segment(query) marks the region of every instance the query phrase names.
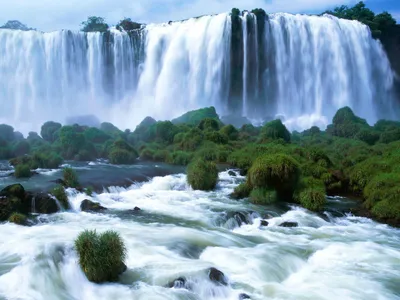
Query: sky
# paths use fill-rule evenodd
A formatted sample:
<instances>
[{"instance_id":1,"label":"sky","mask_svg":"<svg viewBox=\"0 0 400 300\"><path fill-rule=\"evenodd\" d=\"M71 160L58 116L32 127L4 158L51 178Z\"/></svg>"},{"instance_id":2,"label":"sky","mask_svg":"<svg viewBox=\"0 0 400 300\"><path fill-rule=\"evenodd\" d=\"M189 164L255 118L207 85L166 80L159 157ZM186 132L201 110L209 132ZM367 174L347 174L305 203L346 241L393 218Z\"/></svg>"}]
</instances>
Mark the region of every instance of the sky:
<instances>
[{"instance_id":1,"label":"sky","mask_svg":"<svg viewBox=\"0 0 400 300\"><path fill-rule=\"evenodd\" d=\"M64 29L70 29L75 30L79 29L81 22L91 15L104 17L109 25L115 25L121 18L128 17L135 21L143 23L153 23L166 22L170 20L180 20L207 14L213 14L230 11L234 7L245 9L262 8L268 13L280 12L301 13L319 13L340 5L353 5L360 0L0 0L0 24L4 24L9 20L18 20L30 27L45 31L50 31ZM376 12L389 11L400 22L400 0L364 0L367 6Z\"/></svg>"}]
</instances>

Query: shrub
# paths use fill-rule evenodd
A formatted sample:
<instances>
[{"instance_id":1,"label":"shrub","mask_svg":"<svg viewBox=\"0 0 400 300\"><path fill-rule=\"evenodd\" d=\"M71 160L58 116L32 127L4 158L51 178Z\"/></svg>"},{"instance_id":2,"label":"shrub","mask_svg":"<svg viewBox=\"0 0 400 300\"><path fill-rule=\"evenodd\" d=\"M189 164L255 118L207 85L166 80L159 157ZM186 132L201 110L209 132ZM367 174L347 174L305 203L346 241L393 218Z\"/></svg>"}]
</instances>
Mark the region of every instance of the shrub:
<instances>
[{"instance_id":1,"label":"shrub","mask_svg":"<svg viewBox=\"0 0 400 300\"><path fill-rule=\"evenodd\" d=\"M14 176L17 178L28 178L32 176L32 174L28 165L24 164L21 164L16 166Z\"/></svg>"},{"instance_id":2,"label":"shrub","mask_svg":"<svg viewBox=\"0 0 400 300\"><path fill-rule=\"evenodd\" d=\"M159 150L154 153L153 158L154 161L162 162L166 162L170 160L170 157L171 155L168 150Z\"/></svg>"},{"instance_id":3,"label":"shrub","mask_svg":"<svg viewBox=\"0 0 400 300\"><path fill-rule=\"evenodd\" d=\"M217 120L213 118L206 118L202 120L201 121L198 126L199 129L205 131L218 131L219 129L219 124Z\"/></svg>"},{"instance_id":4,"label":"shrub","mask_svg":"<svg viewBox=\"0 0 400 300\"><path fill-rule=\"evenodd\" d=\"M385 219L395 219L396 221L400 221L400 203L399 199L385 199L376 204L372 209L372 212L374 216Z\"/></svg>"},{"instance_id":5,"label":"shrub","mask_svg":"<svg viewBox=\"0 0 400 300\"><path fill-rule=\"evenodd\" d=\"M384 200L387 200L393 203L400 198L400 189L399 185L400 179L400 175L396 173L380 173L371 179L368 183L363 191L363 194L365 198L365 206L370 209L377 203Z\"/></svg>"},{"instance_id":6,"label":"shrub","mask_svg":"<svg viewBox=\"0 0 400 300\"><path fill-rule=\"evenodd\" d=\"M14 140L14 128L11 126L4 124L0 124L0 139L2 139L7 142L10 142Z\"/></svg>"},{"instance_id":7,"label":"shrub","mask_svg":"<svg viewBox=\"0 0 400 300\"><path fill-rule=\"evenodd\" d=\"M264 139L282 139L286 142L290 142L291 138L290 133L282 122L278 119L267 123L262 127L261 132L261 137Z\"/></svg>"},{"instance_id":8,"label":"shrub","mask_svg":"<svg viewBox=\"0 0 400 300\"><path fill-rule=\"evenodd\" d=\"M12 213L8 220L10 222L14 223L18 225L25 225L27 221L27 217L25 215L18 213Z\"/></svg>"},{"instance_id":9,"label":"shrub","mask_svg":"<svg viewBox=\"0 0 400 300\"><path fill-rule=\"evenodd\" d=\"M302 191L301 191L299 196L299 200L302 206L310 210L315 211L319 211L323 209L326 202L326 199L325 192L323 188L308 188Z\"/></svg>"},{"instance_id":10,"label":"shrub","mask_svg":"<svg viewBox=\"0 0 400 300\"><path fill-rule=\"evenodd\" d=\"M266 205L271 204L277 201L277 194L275 191L267 189L268 188L256 188L251 191L250 196L249 198L252 203L257 204Z\"/></svg>"},{"instance_id":11,"label":"shrub","mask_svg":"<svg viewBox=\"0 0 400 300\"><path fill-rule=\"evenodd\" d=\"M124 242L118 233L114 231L107 231L100 235L93 231L87 231L82 232L75 241L75 247L78 253L80 266L89 280L96 283L111 281L116 281L121 273L125 271L126 267L124 264L126 257L126 248Z\"/></svg>"},{"instance_id":12,"label":"shrub","mask_svg":"<svg viewBox=\"0 0 400 300\"><path fill-rule=\"evenodd\" d=\"M350 186L354 192L361 193L366 186L375 175L381 172L390 172L391 167L390 163L386 161L376 157L372 157L356 165L351 171L349 176L350 182Z\"/></svg>"},{"instance_id":13,"label":"shrub","mask_svg":"<svg viewBox=\"0 0 400 300\"><path fill-rule=\"evenodd\" d=\"M63 186L56 186L51 192L51 193L59 202L63 209L69 209L70 207L68 199L68 197Z\"/></svg>"},{"instance_id":14,"label":"shrub","mask_svg":"<svg viewBox=\"0 0 400 300\"><path fill-rule=\"evenodd\" d=\"M388 144L389 143L400 140L400 129L398 128L396 129L394 129L383 132L380 137L379 142L382 143Z\"/></svg>"},{"instance_id":15,"label":"shrub","mask_svg":"<svg viewBox=\"0 0 400 300\"><path fill-rule=\"evenodd\" d=\"M30 145L26 140L22 140L15 143L12 148L12 152L14 156L22 156L29 153L30 151Z\"/></svg>"},{"instance_id":16,"label":"shrub","mask_svg":"<svg viewBox=\"0 0 400 300\"><path fill-rule=\"evenodd\" d=\"M108 140L111 139L111 136L110 136L103 131L99 129L94 127L89 127L91 128L86 129L83 133L87 141L94 143L104 143Z\"/></svg>"},{"instance_id":17,"label":"shrub","mask_svg":"<svg viewBox=\"0 0 400 300\"><path fill-rule=\"evenodd\" d=\"M131 164L135 163L137 158L136 154L123 149L113 149L110 153L109 155L109 159L110 163L115 164Z\"/></svg>"},{"instance_id":18,"label":"shrub","mask_svg":"<svg viewBox=\"0 0 400 300\"><path fill-rule=\"evenodd\" d=\"M67 187L76 188L79 186L79 182L78 177L76 173L72 168L67 167L63 169L63 178L64 182Z\"/></svg>"},{"instance_id":19,"label":"shrub","mask_svg":"<svg viewBox=\"0 0 400 300\"><path fill-rule=\"evenodd\" d=\"M373 145L379 140L380 136L378 133L372 130L368 129L361 129L355 136L355 138L364 142L368 144L369 145Z\"/></svg>"},{"instance_id":20,"label":"shrub","mask_svg":"<svg viewBox=\"0 0 400 300\"><path fill-rule=\"evenodd\" d=\"M228 143L228 138L226 135L219 133L221 132L213 131L207 131L204 136L206 140L219 144L224 144Z\"/></svg>"},{"instance_id":21,"label":"shrub","mask_svg":"<svg viewBox=\"0 0 400 300\"><path fill-rule=\"evenodd\" d=\"M206 108L203 108L198 110L190 111L179 117L171 121L175 124L180 124L184 123L195 126L199 125L202 120L206 118L210 118L214 119L219 120L219 117L214 107L210 107Z\"/></svg>"},{"instance_id":22,"label":"shrub","mask_svg":"<svg viewBox=\"0 0 400 300\"><path fill-rule=\"evenodd\" d=\"M56 137L55 133L60 130L62 126L61 124L56 122L48 121L42 125L40 134L43 139L48 142L52 143L56 140L57 136Z\"/></svg>"},{"instance_id":23,"label":"shrub","mask_svg":"<svg viewBox=\"0 0 400 300\"><path fill-rule=\"evenodd\" d=\"M194 156L190 153L182 151L176 151L172 153L171 163L175 165L180 165L185 166L189 164L193 157Z\"/></svg>"},{"instance_id":24,"label":"shrub","mask_svg":"<svg viewBox=\"0 0 400 300\"><path fill-rule=\"evenodd\" d=\"M120 30L129 31L136 30L141 28L141 24L134 22L129 18L125 18L119 22L116 26L117 29Z\"/></svg>"},{"instance_id":25,"label":"shrub","mask_svg":"<svg viewBox=\"0 0 400 300\"><path fill-rule=\"evenodd\" d=\"M266 188L276 190L280 194L292 194L299 180L300 171L298 163L290 156L282 154L266 154L256 159L249 171L248 178L251 185L255 188Z\"/></svg>"},{"instance_id":26,"label":"shrub","mask_svg":"<svg viewBox=\"0 0 400 300\"><path fill-rule=\"evenodd\" d=\"M233 192L230 196L234 199L242 199L250 196L250 194L252 190L252 188L247 181L240 184L235 188Z\"/></svg>"},{"instance_id":27,"label":"shrub","mask_svg":"<svg viewBox=\"0 0 400 300\"><path fill-rule=\"evenodd\" d=\"M206 161L201 159L197 159L197 160L189 164L187 171L187 180L191 187L196 190L204 190L206 191L214 189L217 183L218 179L218 170L216 164L212 162Z\"/></svg>"},{"instance_id":28,"label":"shrub","mask_svg":"<svg viewBox=\"0 0 400 300\"><path fill-rule=\"evenodd\" d=\"M220 133L225 136L227 136L229 140L237 140L239 135L239 131L232 125L226 125L220 129Z\"/></svg>"}]
</instances>

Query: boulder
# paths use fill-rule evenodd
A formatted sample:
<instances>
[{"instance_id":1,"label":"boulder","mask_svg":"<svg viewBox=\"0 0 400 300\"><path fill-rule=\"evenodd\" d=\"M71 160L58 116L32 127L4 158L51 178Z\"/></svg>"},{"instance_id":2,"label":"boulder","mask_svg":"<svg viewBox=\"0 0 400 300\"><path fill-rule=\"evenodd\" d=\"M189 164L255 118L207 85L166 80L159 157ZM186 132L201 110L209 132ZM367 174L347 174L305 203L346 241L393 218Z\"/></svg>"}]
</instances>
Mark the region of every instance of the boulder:
<instances>
[{"instance_id":1,"label":"boulder","mask_svg":"<svg viewBox=\"0 0 400 300\"><path fill-rule=\"evenodd\" d=\"M210 268L208 271L208 275L210 280L218 284L226 286L228 283L227 279L224 274L224 273L219 270L215 268Z\"/></svg>"},{"instance_id":2,"label":"boulder","mask_svg":"<svg viewBox=\"0 0 400 300\"><path fill-rule=\"evenodd\" d=\"M288 227L286 228L298 227L298 223L296 222L292 222L286 221L279 225L281 227Z\"/></svg>"},{"instance_id":3,"label":"boulder","mask_svg":"<svg viewBox=\"0 0 400 300\"><path fill-rule=\"evenodd\" d=\"M135 211L140 211L142 210L138 207L136 207L132 210Z\"/></svg>"},{"instance_id":4,"label":"boulder","mask_svg":"<svg viewBox=\"0 0 400 300\"><path fill-rule=\"evenodd\" d=\"M269 222L265 220L261 220L260 225L261 226L267 227L269 224Z\"/></svg>"},{"instance_id":5,"label":"boulder","mask_svg":"<svg viewBox=\"0 0 400 300\"><path fill-rule=\"evenodd\" d=\"M34 212L42 214L50 214L58 212L60 209L59 204L58 204L56 199L45 193L37 193L32 195L31 201L34 205L34 207L31 207L31 211Z\"/></svg>"},{"instance_id":6,"label":"boulder","mask_svg":"<svg viewBox=\"0 0 400 300\"><path fill-rule=\"evenodd\" d=\"M0 191L0 221L6 221L10 217L12 213L16 212L26 214L30 212L30 201L25 199L25 191L22 185L18 184L14 184L4 188L4 189Z\"/></svg>"},{"instance_id":7,"label":"boulder","mask_svg":"<svg viewBox=\"0 0 400 300\"><path fill-rule=\"evenodd\" d=\"M244 293L241 293L239 296L239 300L250 299L252 298L248 295Z\"/></svg>"},{"instance_id":8,"label":"boulder","mask_svg":"<svg viewBox=\"0 0 400 300\"><path fill-rule=\"evenodd\" d=\"M234 171L230 170L229 172L228 170L228 175L235 177L236 177L236 173Z\"/></svg>"},{"instance_id":9,"label":"boulder","mask_svg":"<svg viewBox=\"0 0 400 300\"><path fill-rule=\"evenodd\" d=\"M24 187L20 184L14 184L6 187L2 190L0 192L0 197L16 197L20 199L23 199L25 196L25 192Z\"/></svg>"},{"instance_id":10,"label":"boulder","mask_svg":"<svg viewBox=\"0 0 400 300\"><path fill-rule=\"evenodd\" d=\"M81 210L87 212L100 212L108 209L106 208L101 206L100 204L87 199L85 200L83 200L80 206Z\"/></svg>"}]
</instances>

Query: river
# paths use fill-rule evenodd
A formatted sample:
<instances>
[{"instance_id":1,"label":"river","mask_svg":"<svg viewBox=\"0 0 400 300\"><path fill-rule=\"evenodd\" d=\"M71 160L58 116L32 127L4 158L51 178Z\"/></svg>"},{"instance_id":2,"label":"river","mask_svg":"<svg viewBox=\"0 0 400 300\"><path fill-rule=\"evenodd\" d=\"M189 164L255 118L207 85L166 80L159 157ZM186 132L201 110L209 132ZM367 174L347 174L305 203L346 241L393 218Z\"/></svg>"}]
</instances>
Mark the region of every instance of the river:
<instances>
[{"instance_id":1,"label":"river","mask_svg":"<svg viewBox=\"0 0 400 300\"><path fill-rule=\"evenodd\" d=\"M300 207L284 204L277 206L256 206L244 201L229 200L229 194L244 177L230 175L225 171L220 173L220 181L215 191L211 192L192 191L186 184L186 176L182 173L156 177L124 187L111 187L89 197L69 188L68 192L72 210L47 216L38 216L39 223L31 227L23 227L8 223L0 224L0 299L20 300L119 299L190 299L226 299L239 300L242 293L254 299L400 299L400 230L368 219L340 212L356 204L350 200L337 197L329 198L325 213L312 213ZM73 247L75 238L84 229L95 229L99 232L112 229L120 233L128 249L126 264L128 269L120 278L119 282L99 285L88 281L78 265L78 257ZM81 201L88 198L99 202L109 210L103 214L82 213L79 208ZM207 269L214 267L223 272L228 280L228 286L218 285L208 279ZM168 288L168 284L180 277L186 277L186 288ZM297 222L299 226L294 228L279 227L283 221ZM268 226L259 226L262 219L269 221ZM130 211L137 205L142 210L137 212ZM97 168L92 163L93 173Z\"/></svg>"}]
</instances>

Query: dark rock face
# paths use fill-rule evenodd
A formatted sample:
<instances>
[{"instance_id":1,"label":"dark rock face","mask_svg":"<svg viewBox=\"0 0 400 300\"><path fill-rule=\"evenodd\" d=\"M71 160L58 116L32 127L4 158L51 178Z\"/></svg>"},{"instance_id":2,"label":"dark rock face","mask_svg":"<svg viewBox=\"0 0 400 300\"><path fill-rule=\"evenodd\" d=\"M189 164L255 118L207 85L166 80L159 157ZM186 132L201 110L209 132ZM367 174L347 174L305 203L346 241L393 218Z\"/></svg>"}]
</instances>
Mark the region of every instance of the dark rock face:
<instances>
[{"instance_id":1,"label":"dark rock face","mask_svg":"<svg viewBox=\"0 0 400 300\"><path fill-rule=\"evenodd\" d=\"M244 293L243 293L239 295L239 300L250 299L252 298L248 295Z\"/></svg>"},{"instance_id":2,"label":"dark rock face","mask_svg":"<svg viewBox=\"0 0 400 300\"><path fill-rule=\"evenodd\" d=\"M228 284L227 279L224 274L219 270L215 268L210 268L208 271L208 275L211 281L212 281L218 284L226 286Z\"/></svg>"},{"instance_id":3,"label":"dark rock face","mask_svg":"<svg viewBox=\"0 0 400 300\"><path fill-rule=\"evenodd\" d=\"M289 228L294 227L298 227L298 223L296 222L284 222L278 226L282 227L286 227Z\"/></svg>"},{"instance_id":4,"label":"dark rock face","mask_svg":"<svg viewBox=\"0 0 400 300\"><path fill-rule=\"evenodd\" d=\"M55 213L59 211L59 207L55 199L45 193L39 193L37 194L33 194L31 200L32 198L31 203L33 202L35 206L36 207L32 207L32 211L34 211L37 213L46 214L50 214Z\"/></svg>"},{"instance_id":5,"label":"dark rock face","mask_svg":"<svg viewBox=\"0 0 400 300\"><path fill-rule=\"evenodd\" d=\"M108 209L104 207L103 207L98 203L96 203L92 201L85 199L87 200L82 201L82 202L80 206L81 210L87 212L100 212Z\"/></svg>"},{"instance_id":6,"label":"dark rock face","mask_svg":"<svg viewBox=\"0 0 400 300\"><path fill-rule=\"evenodd\" d=\"M261 226L267 227L269 225L268 221L264 220L261 220L260 225Z\"/></svg>"},{"instance_id":7,"label":"dark rock face","mask_svg":"<svg viewBox=\"0 0 400 300\"><path fill-rule=\"evenodd\" d=\"M59 208L56 200L49 195L45 193L38 193L26 192L21 184L14 184L4 188L0 193L0 221L4 221L8 219L11 214L15 212L24 214L28 214L32 212L43 214L49 214L58 212Z\"/></svg>"}]
</instances>

